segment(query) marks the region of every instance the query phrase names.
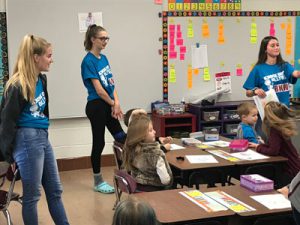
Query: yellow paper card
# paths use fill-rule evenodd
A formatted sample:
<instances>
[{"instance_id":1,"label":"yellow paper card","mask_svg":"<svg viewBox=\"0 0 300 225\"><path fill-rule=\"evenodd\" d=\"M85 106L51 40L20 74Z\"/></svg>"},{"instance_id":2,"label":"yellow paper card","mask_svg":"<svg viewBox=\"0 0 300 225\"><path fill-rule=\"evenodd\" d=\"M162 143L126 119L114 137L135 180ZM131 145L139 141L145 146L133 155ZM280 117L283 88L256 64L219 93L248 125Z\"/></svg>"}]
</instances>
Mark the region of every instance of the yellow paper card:
<instances>
[{"instance_id":1,"label":"yellow paper card","mask_svg":"<svg viewBox=\"0 0 300 225\"><path fill-rule=\"evenodd\" d=\"M251 37L250 38L250 43L252 44L256 44L257 42L257 37L255 36Z\"/></svg>"},{"instance_id":2,"label":"yellow paper card","mask_svg":"<svg viewBox=\"0 0 300 225\"><path fill-rule=\"evenodd\" d=\"M210 76L209 68L207 67L205 67L204 70L203 77L204 81L210 81L211 77Z\"/></svg>"},{"instance_id":3,"label":"yellow paper card","mask_svg":"<svg viewBox=\"0 0 300 225\"><path fill-rule=\"evenodd\" d=\"M176 83L176 72L174 64L173 63L170 67L169 74L169 82L172 83Z\"/></svg>"}]
</instances>

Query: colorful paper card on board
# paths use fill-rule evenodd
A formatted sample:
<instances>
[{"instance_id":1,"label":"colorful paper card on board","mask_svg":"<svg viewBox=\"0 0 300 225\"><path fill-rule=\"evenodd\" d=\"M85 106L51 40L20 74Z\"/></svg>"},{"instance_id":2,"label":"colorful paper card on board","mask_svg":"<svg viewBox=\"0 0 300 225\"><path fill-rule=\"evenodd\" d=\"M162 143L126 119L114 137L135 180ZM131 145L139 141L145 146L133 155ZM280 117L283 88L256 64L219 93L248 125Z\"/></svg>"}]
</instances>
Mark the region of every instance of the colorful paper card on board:
<instances>
[{"instance_id":1,"label":"colorful paper card on board","mask_svg":"<svg viewBox=\"0 0 300 225\"><path fill-rule=\"evenodd\" d=\"M188 66L187 77L187 83L188 89L191 89L193 85L192 69L192 66L190 65Z\"/></svg>"}]
</instances>

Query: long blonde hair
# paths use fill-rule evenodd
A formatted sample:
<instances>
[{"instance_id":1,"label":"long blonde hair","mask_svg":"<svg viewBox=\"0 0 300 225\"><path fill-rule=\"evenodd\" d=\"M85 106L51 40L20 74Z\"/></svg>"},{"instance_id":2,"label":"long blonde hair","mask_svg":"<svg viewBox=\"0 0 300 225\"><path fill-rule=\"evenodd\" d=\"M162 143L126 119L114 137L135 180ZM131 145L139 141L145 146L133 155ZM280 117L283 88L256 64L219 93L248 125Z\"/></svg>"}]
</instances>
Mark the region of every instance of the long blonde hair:
<instances>
[{"instance_id":1,"label":"long blonde hair","mask_svg":"<svg viewBox=\"0 0 300 225\"><path fill-rule=\"evenodd\" d=\"M135 156L139 151L140 149L140 143L142 143L145 139L147 135L149 127L149 125L151 122L150 118L145 115L141 115L130 122L127 132L127 136L126 141L124 146L123 157L123 167L128 171L132 170L132 163Z\"/></svg>"},{"instance_id":2,"label":"long blonde hair","mask_svg":"<svg viewBox=\"0 0 300 225\"><path fill-rule=\"evenodd\" d=\"M267 103L264 109L265 115L263 122L263 130L269 137L270 133L270 128L273 128L281 132L284 138L288 139L289 138L296 135L297 133L295 121L295 112L283 104L276 102L270 101L272 102Z\"/></svg>"},{"instance_id":3,"label":"long blonde hair","mask_svg":"<svg viewBox=\"0 0 300 225\"><path fill-rule=\"evenodd\" d=\"M24 99L28 101L33 102L34 101L36 84L38 77L39 72L36 66L34 59L34 55L43 56L46 52L47 48L51 46L45 39L32 35L26 35L23 39L20 46L18 55L16 63L14 67L13 74L6 84L5 94L7 94L7 90L12 86L19 84L21 88Z\"/></svg>"}]
</instances>

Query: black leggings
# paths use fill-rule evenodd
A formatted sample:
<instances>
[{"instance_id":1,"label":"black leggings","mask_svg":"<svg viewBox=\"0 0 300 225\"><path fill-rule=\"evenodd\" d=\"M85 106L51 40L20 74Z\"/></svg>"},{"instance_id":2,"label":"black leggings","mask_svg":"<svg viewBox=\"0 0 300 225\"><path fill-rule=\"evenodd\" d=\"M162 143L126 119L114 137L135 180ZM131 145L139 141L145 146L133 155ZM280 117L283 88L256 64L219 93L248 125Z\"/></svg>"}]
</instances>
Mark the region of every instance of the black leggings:
<instances>
[{"instance_id":1,"label":"black leggings","mask_svg":"<svg viewBox=\"0 0 300 225\"><path fill-rule=\"evenodd\" d=\"M88 102L86 106L86 114L91 123L93 144L92 142L91 162L94 174L100 173L101 163L101 155L105 145L105 127L107 127L109 131L115 139L119 142L124 143L126 136L121 126L119 121L111 116L111 106L107 104L107 103L100 99L96 99Z\"/></svg>"}]
</instances>

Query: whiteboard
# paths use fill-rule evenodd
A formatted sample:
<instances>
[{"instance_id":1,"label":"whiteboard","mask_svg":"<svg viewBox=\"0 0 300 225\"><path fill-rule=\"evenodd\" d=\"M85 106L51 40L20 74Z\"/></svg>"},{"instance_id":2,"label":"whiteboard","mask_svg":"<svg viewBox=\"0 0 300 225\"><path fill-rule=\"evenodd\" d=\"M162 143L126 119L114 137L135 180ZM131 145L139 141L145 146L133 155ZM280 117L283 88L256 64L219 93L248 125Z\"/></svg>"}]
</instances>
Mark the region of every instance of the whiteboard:
<instances>
[{"instance_id":1,"label":"whiteboard","mask_svg":"<svg viewBox=\"0 0 300 225\"><path fill-rule=\"evenodd\" d=\"M110 38L109 44L103 52L108 58L112 69L117 91L123 111L136 107L141 107L149 110L151 102L162 98L162 75L161 56L157 53L161 46L159 39L161 32L161 20L158 16L162 6L153 4L153 0L6 0L9 67L10 73L14 66L19 46L24 35L31 34L43 37L53 45L53 55L54 61L48 73L48 83L50 114L50 118L84 117L87 94L82 82L80 68L81 62L86 53L83 46L84 34L79 32L78 13L97 12L102 12L103 18L103 25L106 29Z\"/></svg>"},{"instance_id":2,"label":"whiteboard","mask_svg":"<svg viewBox=\"0 0 300 225\"><path fill-rule=\"evenodd\" d=\"M279 40L281 48L281 52L283 59L290 63L294 63L294 46L295 24L295 17L204 17L174 17L170 16L168 19L168 25L171 21L174 25L180 24L187 52L184 60L174 59L168 59L168 71L172 63L175 67L176 73L176 83L168 83L168 100L172 103L180 102L183 97L188 101L192 101L198 98L202 98L215 90L215 74L222 72L230 72L231 76L231 85L232 89L231 93L221 95L218 101L235 101L247 99L243 85L251 69L257 61L261 39L269 35L271 18L275 26L276 36ZM199 75L193 75L193 87L188 89L187 74L188 65L192 63L191 50L191 46L196 44L207 45L208 63L211 77L211 81L204 81L203 76L203 69L200 69ZM292 27L292 50L290 55L285 55L286 35L286 29L281 29L281 23L287 25L288 21L291 21ZM220 20L223 20L224 28L225 44L218 44L218 25ZM257 44L250 43L250 37L251 23L254 21L257 25ZM202 37L201 30L203 20L206 20L209 25L210 37L206 38ZM194 38L187 38L188 20L192 20L194 34ZM242 76L236 76L236 69L239 64L243 70Z\"/></svg>"}]
</instances>

